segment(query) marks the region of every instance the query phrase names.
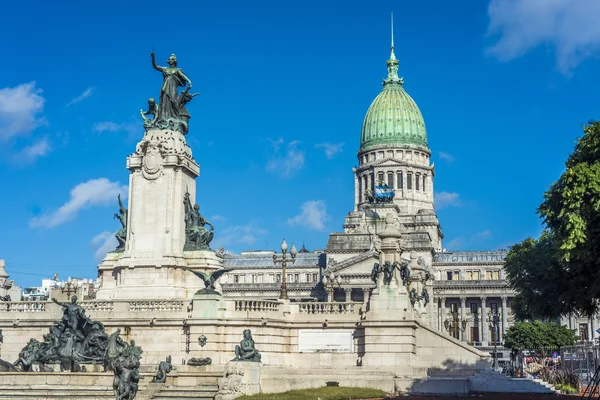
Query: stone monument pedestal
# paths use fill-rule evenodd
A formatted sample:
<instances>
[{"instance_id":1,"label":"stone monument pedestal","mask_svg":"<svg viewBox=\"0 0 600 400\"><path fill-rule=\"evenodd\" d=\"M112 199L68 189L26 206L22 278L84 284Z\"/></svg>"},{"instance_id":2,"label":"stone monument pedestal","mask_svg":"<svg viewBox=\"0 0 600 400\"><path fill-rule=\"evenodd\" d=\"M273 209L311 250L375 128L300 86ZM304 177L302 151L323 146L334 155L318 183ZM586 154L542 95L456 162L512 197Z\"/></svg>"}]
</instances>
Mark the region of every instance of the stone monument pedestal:
<instances>
[{"instance_id":1,"label":"stone monument pedestal","mask_svg":"<svg viewBox=\"0 0 600 400\"><path fill-rule=\"evenodd\" d=\"M204 293L196 292L192 298L192 318L197 319L216 319L223 315L225 308L225 302L223 298L220 294Z\"/></svg>"},{"instance_id":2,"label":"stone monument pedestal","mask_svg":"<svg viewBox=\"0 0 600 400\"><path fill-rule=\"evenodd\" d=\"M260 362L232 361L226 365L223 378L219 379L219 391L214 400L232 400L243 395L250 395L260 393L260 381L262 364Z\"/></svg>"}]
</instances>

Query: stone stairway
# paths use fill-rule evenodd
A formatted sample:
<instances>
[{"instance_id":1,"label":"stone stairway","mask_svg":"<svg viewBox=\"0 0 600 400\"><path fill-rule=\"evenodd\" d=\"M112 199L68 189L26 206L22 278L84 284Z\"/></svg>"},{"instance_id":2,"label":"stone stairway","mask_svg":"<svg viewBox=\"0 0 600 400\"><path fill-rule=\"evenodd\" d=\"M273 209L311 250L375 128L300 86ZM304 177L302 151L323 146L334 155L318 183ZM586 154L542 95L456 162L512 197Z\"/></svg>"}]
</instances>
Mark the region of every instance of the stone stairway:
<instances>
[{"instance_id":1,"label":"stone stairway","mask_svg":"<svg viewBox=\"0 0 600 400\"><path fill-rule=\"evenodd\" d=\"M45 384L41 385L0 385L0 400L19 399L62 399L85 400L99 400L114 399L114 395L112 386L97 385L87 386L55 385L50 385Z\"/></svg>"},{"instance_id":2,"label":"stone stairway","mask_svg":"<svg viewBox=\"0 0 600 400\"><path fill-rule=\"evenodd\" d=\"M167 382L157 391L150 396L149 399L156 400L184 400L195 399L210 400L214 399L218 391L218 379L224 375L220 372L185 372L175 371L167 376Z\"/></svg>"},{"instance_id":3,"label":"stone stairway","mask_svg":"<svg viewBox=\"0 0 600 400\"><path fill-rule=\"evenodd\" d=\"M150 398L153 400L182 400L195 399L210 400L214 399L218 391L218 386L214 385L215 386L203 385L205 386L191 387L180 387L164 386L155 394Z\"/></svg>"},{"instance_id":4,"label":"stone stairway","mask_svg":"<svg viewBox=\"0 0 600 400\"><path fill-rule=\"evenodd\" d=\"M114 375L105 373L72 373L52 372L48 373L34 372L27 373L19 372L0 373L0 400L19 399L61 399L84 400L98 400L115 399L112 386ZM141 381L139 391L144 390L145 386Z\"/></svg>"},{"instance_id":5,"label":"stone stairway","mask_svg":"<svg viewBox=\"0 0 600 400\"><path fill-rule=\"evenodd\" d=\"M469 378L469 390L471 393L476 392L506 392L529 393L560 393L554 386L540 379L516 378L512 378L496 371L482 371Z\"/></svg>"},{"instance_id":6,"label":"stone stairway","mask_svg":"<svg viewBox=\"0 0 600 400\"><path fill-rule=\"evenodd\" d=\"M17 372L0 373L0 400L14 400L18 399L37 400L67 399L72 400L103 400L114 399L113 386L113 373L93 372L70 373L64 372L33 372L27 373ZM143 378L139 384L138 394L136 398L140 400L161 399L181 400L186 399L214 399L218 389L218 379L222 376L222 372L192 371L183 372L175 371L168 375L166 384L159 384L151 383L154 373L154 367L144 368Z\"/></svg>"}]
</instances>

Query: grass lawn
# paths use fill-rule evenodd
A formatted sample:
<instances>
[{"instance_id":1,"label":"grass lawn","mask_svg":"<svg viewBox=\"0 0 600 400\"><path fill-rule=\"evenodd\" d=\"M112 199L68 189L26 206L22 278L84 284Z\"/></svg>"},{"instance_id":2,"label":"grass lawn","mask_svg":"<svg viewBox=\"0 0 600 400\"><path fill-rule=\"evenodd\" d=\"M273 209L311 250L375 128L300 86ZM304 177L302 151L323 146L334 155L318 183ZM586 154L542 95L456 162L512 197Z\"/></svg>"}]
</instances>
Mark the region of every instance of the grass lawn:
<instances>
[{"instance_id":1,"label":"grass lawn","mask_svg":"<svg viewBox=\"0 0 600 400\"><path fill-rule=\"evenodd\" d=\"M325 387L309 389L296 390L283 393L271 394L260 394L249 396L241 396L235 400L316 400L319 398L322 400L338 400L361 399L366 399L381 398L385 396L386 392L377 389L342 387Z\"/></svg>"}]
</instances>

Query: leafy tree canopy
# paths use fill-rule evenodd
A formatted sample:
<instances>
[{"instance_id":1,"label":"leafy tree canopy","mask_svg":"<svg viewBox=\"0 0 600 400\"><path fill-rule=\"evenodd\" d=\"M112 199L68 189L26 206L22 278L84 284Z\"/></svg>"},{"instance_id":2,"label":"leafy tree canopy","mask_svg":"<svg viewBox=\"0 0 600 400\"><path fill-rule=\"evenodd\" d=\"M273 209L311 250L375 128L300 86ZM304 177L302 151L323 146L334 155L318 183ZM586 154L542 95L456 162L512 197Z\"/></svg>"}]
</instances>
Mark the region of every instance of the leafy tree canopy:
<instances>
[{"instance_id":1,"label":"leafy tree canopy","mask_svg":"<svg viewBox=\"0 0 600 400\"><path fill-rule=\"evenodd\" d=\"M505 335L504 346L509 349L514 353L524 350L530 351L532 354L536 354L540 356L547 356L553 351L558 350L564 346L570 346L575 344L577 337L574 330L570 330L566 326L553 323L544 323L536 319L534 322L519 322L509 328Z\"/></svg>"},{"instance_id":2,"label":"leafy tree canopy","mask_svg":"<svg viewBox=\"0 0 600 400\"><path fill-rule=\"evenodd\" d=\"M597 310L597 306L600 299L600 122L591 121L583 127L584 134L577 142L574 150L567 160L565 171L544 195L544 200L537 211L542 218L547 229L538 240L529 238L511 247L507 256L505 267L511 286L518 292L513 305L517 318L526 319L538 318L551 319L575 311L590 315Z\"/></svg>"}]
</instances>

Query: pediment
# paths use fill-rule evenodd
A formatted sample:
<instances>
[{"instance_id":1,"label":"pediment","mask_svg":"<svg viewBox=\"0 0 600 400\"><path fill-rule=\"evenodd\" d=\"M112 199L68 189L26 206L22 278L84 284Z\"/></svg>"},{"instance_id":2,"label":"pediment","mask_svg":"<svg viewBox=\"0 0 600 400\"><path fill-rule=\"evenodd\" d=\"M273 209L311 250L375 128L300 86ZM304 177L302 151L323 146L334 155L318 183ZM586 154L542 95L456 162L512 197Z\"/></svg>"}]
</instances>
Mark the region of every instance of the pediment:
<instances>
[{"instance_id":1,"label":"pediment","mask_svg":"<svg viewBox=\"0 0 600 400\"><path fill-rule=\"evenodd\" d=\"M333 263L329 265L325 271L326 274L331 273L344 275L363 274L370 274L373 268L373 264L379 260L379 256L377 252L373 251L370 251L358 254L352 257L338 263Z\"/></svg>"},{"instance_id":2,"label":"pediment","mask_svg":"<svg viewBox=\"0 0 600 400\"><path fill-rule=\"evenodd\" d=\"M383 158L385 159L378 160L372 163L371 166L374 167L390 167L405 166L409 164L405 161L398 160L394 158Z\"/></svg>"}]
</instances>

